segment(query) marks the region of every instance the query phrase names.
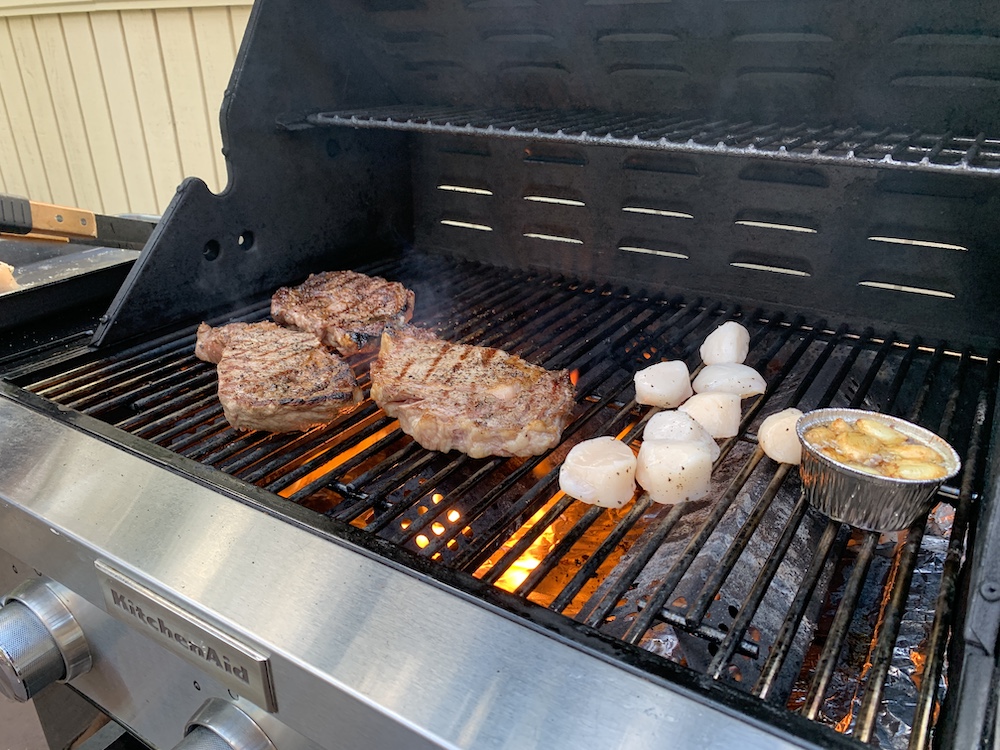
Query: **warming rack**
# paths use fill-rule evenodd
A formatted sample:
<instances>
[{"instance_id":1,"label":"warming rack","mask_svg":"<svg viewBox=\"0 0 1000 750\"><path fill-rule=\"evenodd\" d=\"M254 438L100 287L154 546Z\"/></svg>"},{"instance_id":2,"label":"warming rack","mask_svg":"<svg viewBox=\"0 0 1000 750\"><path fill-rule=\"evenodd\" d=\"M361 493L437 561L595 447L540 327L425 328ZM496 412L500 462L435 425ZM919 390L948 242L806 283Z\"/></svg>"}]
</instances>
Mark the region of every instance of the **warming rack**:
<instances>
[{"instance_id":1,"label":"warming rack","mask_svg":"<svg viewBox=\"0 0 1000 750\"><path fill-rule=\"evenodd\" d=\"M292 435L235 432L225 421L215 394L215 368L193 357L194 327L127 348L64 352L51 361L9 370L6 378L44 398L87 415L79 419L88 428L264 507L372 550L566 636L582 635L607 653L768 718L816 741L859 747L873 738L926 527L919 522L896 541L823 520L798 496L796 472L763 457L752 430L763 415L792 404L808 409L832 404L873 408L919 422L951 440L965 460L959 485L944 488L942 508L955 507L934 605L909 747L926 748L943 689L943 673L968 531L974 527L998 380L998 354L952 350L945 342L899 341L894 335L702 299L665 298L523 270L513 271L416 253L360 269L403 281L417 292L417 320L449 340L501 347L551 368L568 368L577 376L578 408L560 446L547 455L528 459L481 458L425 451L408 438L369 400L327 426ZM738 319L752 330L750 364L767 376L768 394L745 403L740 437L725 442L716 468L730 471L653 585L640 584L644 570L667 542L676 546L691 504L660 508L643 497L617 512L576 503L557 492L559 460L576 440L602 433L637 441L650 412L634 403L631 375L654 358L684 359L695 370L701 340L724 319ZM823 708L849 639L857 637L863 608L874 608L876 624L863 634L871 642L858 711L848 727L851 741L831 730ZM819 540L797 579L779 628L762 643L754 624L797 535L811 523ZM641 650L666 624L707 644L711 660L701 675ZM775 529L748 589L726 593L747 562L742 556L768 529ZM821 613L825 626L813 636L810 668L793 646L810 609ZM224 319L257 320L267 317L266 301ZM727 528L732 539L706 567L705 552ZM690 601L674 595L697 574L705 579ZM756 661L759 676L744 685L734 667ZM508 575L534 549L536 565L512 580ZM367 392L369 354L352 361ZM619 608L630 596L637 604L626 617ZM871 564L879 555L891 558L888 570ZM729 609L726 623L717 616L720 597ZM539 547L554 528L559 534Z\"/></svg>"},{"instance_id":2,"label":"warming rack","mask_svg":"<svg viewBox=\"0 0 1000 750\"><path fill-rule=\"evenodd\" d=\"M666 151L711 153L797 161L950 173L1000 175L1000 139L981 132L974 135L930 134L915 130L850 126L741 122L684 114L666 116L579 111L519 109L484 109L449 107L415 107L395 106L314 113L303 118L282 118L281 125L291 130L313 127L344 127L536 140L585 145L603 145Z\"/></svg>"}]
</instances>

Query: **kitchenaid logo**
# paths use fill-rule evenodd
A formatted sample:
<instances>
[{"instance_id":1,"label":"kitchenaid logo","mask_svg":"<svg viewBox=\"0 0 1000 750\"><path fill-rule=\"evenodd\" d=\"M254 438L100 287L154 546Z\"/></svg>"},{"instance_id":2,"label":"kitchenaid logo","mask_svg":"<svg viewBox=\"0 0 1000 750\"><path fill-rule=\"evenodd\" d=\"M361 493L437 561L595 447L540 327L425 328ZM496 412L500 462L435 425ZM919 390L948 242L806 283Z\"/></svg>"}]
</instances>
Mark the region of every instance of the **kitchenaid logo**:
<instances>
[{"instance_id":1,"label":"kitchenaid logo","mask_svg":"<svg viewBox=\"0 0 1000 750\"><path fill-rule=\"evenodd\" d=\"M198 642L180 632L175 624L165 622L162 616L146 614L141 604L135 604L132 599L116 590L113 586L109 586L109 591L113 605L145 625L162 639L177 644L205 662L213 665L249 685L250 680L248 668L241 666L226 654L209 645Z\"/></svg>"},{"instance_id":2,"label":"kitchenaid logo","mask_svg":"<svg viewBox=\"0 0 1000 750\"><path fill-rule=\"evenodd\" d=\"M107 613L207 673L230 690L269 711L276 711L277 705L271 674L270 660L266 652L226 632L198 613L174 603L146 585L126 576L102 560L96 560L95 565Z\"/></svg>"}]
</instances>

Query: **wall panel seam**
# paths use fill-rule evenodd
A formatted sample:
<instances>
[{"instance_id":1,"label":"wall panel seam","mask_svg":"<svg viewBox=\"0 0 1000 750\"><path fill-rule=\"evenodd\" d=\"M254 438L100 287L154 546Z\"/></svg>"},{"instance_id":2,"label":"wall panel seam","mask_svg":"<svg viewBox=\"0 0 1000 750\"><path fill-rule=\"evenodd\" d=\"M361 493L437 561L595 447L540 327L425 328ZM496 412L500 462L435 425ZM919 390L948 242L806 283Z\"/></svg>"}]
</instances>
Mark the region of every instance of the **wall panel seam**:
<instances>
[{"instance_id":1,"label":"wall panel seam","mask_svg":"<svg viewBox=\"0 0 1000 750\"><path fill-rule=\"evenodd\" d=\"M208 135L209 154L211 158L211 168L214 175L216 190L221 183L221 178L218 172L218 166L212 152L212 127L208 97L208 89L203 68L201 51L199 46L193 9L188 9L188 16L191 35L195 53L195 60L198 71L201 94L204 122Z\"/></svg>"},{"instance_id":2,"label":"wall panel seam","mask_svg":"<svg viewBox=\"0 0 1000 750\"><path fill-rule=\"evenodd\" d=\"M151 14L160 67L165 89L166 101L172 126L174 149L182 180L185 176L183 164L184 164L183 154L180 142L180 133L177 125L178 121L173 99L161 37L158 13L154 9Z\"/></svg>"},{"instance_id":3,"label":"wall panel seam","mask_svg":"<svg viewBox=\"0 0 1000 750\"><path fill-rule=\"evenodd\" d=\"M58 16L59 27L63 43L67 51L67 58L70 62L70 75L73 81L73 87L76 94L76 103L83 129L83 133L87 144L87 154L95 179L95 187L100 205L98 210L105 211L105 200L99 175L98 164L93 152L93 147L81 99L76 72L69 53L69 45L62 16Z\"/></svg>"},{"instance_id":4,"label":"wall panel seam","mask_svg":"<svg viewBox=\"0 0 1000 750\"><path fill-rule=\"evenodd\" d=\"M132 63L132 59L128 49L128 40L122 11L118 11L117 16L126 58L128 63L129 76L133 94L136 104L136 111L138 116L140 129L143 134L143 144L151 186L151 191L154 201L159 201L156 189L156 175L154 170L152 157L149 148L149 141L140 98L135 79L135 71Z\"/></svg>"},{"instance_id":5,"label":"wall panel seam","mask_svg":"<svg viewBox=\"0 0 1000 750\"><path fill-rule=\"evenodd\" d=\"M41 171L41 175L44 180L48 199L52 200L52 190L51 183L42 153L42 147L37 135L37 130L34 124L34 114L27 99L28 95L28 89L25 82L22 66L22 62L16 53L16 47L13 40L13 32L8 23L5 26L11 47L14 51L16 60L17 70L17 75L21 85L21 89L25 96L25 105L28 117L32 125L30 136L35 142L39 155L39 160Z\"/></svg>"},{"instance_id":6,"label":"wall panel seam","mask_svg":"<svg viewBox=\"0 0 1000 750\"><path fill-rule=\"evenodd\" d=\"M94 29L92 12L86 14L90 38L95 53L99 75L99 81L103 95L103 100L105 109L111 129L111 134L115 149L115 154L118 170L126 200L126 207L129 212L133 211L133 197L130 193L125 168L125 164L121 152L118 132L111 104L109 91L98 51L97 35Z\"/></svg>"},{"instance_id":7,"label":"wall panel seam","mask_svg":"<svg viewBox=\"0 0 1000 750\"><path fill-rule=\"evenodd\" d=\"M0 102L7 125L9 131L11 135L11 141L9 145L16 161L21 176L20 183L22 185L27 186L27 176L19 150L14 139L15 131L9 113L9 109L5 97L2 86L0 86ZM4 29L9 28L5 19L0 26L0 33L4 33ZM5 189L10 189L5 181Z\"/></svg>"},{"instance_id":8,"label":"wall panel seam","mask_svg":"<svg viewBox=\"0 0 1000 750\"><path fill-rule=\"evenodd\" d=\"M137 2L133 0L56 0L52 2L29 3L0 0L0 18L7 17L55 15L145 9L149 10L175 8L203 8L245 6L253 5L251 0L141 0Z\"/></svg>"},{"instance_id":9,"label":"wall panel seam","mask_svg":"<svg viewBox=\"0 0 1000 750\"><path fill-rule=\"evenodd\" d=\"M52 87L48 72L43 64L40 71L41 76L45 82L45 87L53 115L54 125L60 146L63 162L67 167L67 173L69 177L68 186L72 197L70 201L63 200L62 196L53 195L52 199L54 203L75 206L79 205L76 186L72 172L69 168L70 161L66 148L66 138L63 133L63 125L57 111L56 102L53 96ZM33 16L30 20L33 34L40 58L42 57L42 46L38 34L36 20Z\"/></svg>"}]
</instances>

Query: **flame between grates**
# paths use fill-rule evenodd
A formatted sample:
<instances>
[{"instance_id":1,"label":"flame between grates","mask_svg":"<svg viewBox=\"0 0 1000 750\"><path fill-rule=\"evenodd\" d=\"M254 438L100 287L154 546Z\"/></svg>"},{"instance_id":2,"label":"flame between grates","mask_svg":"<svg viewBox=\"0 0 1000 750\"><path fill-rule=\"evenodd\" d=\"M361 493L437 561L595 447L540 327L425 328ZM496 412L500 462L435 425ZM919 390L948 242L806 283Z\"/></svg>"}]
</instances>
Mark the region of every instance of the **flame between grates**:
<instances>
[{"instance_id":1,"label":"flame between grates","mask_svg":"<svg viewBox=\"0 0 1000 750\"><path fill-rule=\"evenodd\" d=\"M432 562L489 584L851 735L863 744L875 740L884 747L925 747L943 690L944 658L966 535L982 480L980 458L998 379L997 359L861 331L701 299L655 298L526 271L501 270L440 257L415 254L361 270L402 281L417 292L416 322L434 328L450 341L496 346L550 368L570 369L577 385L578 405L560 447L531 459L475 459L422 450L369 400L329 425L300 434L239 433L228 427L217 399L214 367L193 358L194 328L131 349L90 354L16 381L31 391L375 535ZM573 444L596 435L614 435L636 446L650 411L635 404L631 378L637 369L661 359L684 359L695 372L701 340L725 319L737 319L753 332L748 363L766 376L768 392L745 402L740 437L724 442L708 500L665 508L641 496L619 511L574 502L558 490L558 465ZM756 446L755 428L766 415L793 405L805 410L828 405L861 407L904 416L947 437L965 459L960 486L946 488L928 523L891 536L860 532L827 520L804 504L795 467L773 463ZM370 354L351 360L362 387L367 388ZM242 310L231 319L262 320L267 304Z\"/></svg>"}]
</instances>

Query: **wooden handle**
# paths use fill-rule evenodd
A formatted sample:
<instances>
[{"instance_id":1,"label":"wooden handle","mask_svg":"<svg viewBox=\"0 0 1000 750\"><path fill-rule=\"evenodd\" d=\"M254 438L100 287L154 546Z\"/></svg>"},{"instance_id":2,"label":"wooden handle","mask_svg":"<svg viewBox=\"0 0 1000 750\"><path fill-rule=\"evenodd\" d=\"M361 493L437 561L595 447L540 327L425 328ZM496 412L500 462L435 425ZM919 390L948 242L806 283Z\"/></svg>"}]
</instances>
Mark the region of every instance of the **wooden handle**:
<instances>
[{"instance_id":1,"label":"wooden handle","mask_svg":"<svg viewBox=\"0 0 1000 750\"><path fill-rule=\"evenodd\" d=\"M0 232L22 235L33 233L63 237L97 238L98 232L95 214L89 211L0 195Z\"/></svg>"},{"instance_id":2,"label":"wooden handle","mask_svg":"<svg viewBox=\"0 0 1000 750\"><path fill-rule=\"evenodd\" d=\"M52 234L60 236L97 238L97 222L93 212L75 208L64 207L31 201L31 214L33 231L43 234Z\"/></svg>"},{"instance_id":3,"label":"wooden handle","mask_svg":"<svg viewBox=\"0 0 1000 750\"><path fill-rule=\"evenodd\" d=\"M5 232L0 232L0 239L16 241L30 240L51 242L70 243L69 237L31 232L24 234L9 233Z\"/></svg>"}]
</instances>

